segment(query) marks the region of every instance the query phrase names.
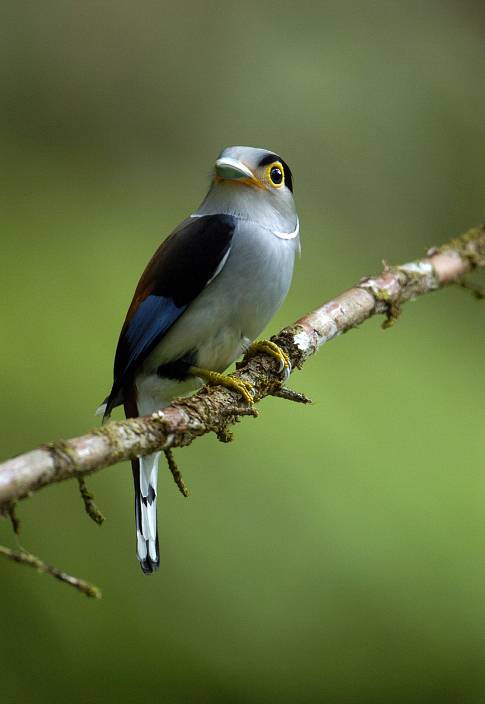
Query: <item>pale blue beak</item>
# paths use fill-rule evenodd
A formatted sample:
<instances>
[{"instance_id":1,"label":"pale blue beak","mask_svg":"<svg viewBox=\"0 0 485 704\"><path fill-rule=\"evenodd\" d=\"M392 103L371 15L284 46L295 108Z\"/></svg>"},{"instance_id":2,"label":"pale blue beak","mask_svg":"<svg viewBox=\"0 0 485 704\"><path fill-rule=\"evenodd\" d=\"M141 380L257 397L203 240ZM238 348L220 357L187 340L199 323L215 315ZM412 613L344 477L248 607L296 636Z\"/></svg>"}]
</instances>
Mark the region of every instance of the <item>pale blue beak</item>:
<instances>
[{"instance_id":1,"label":"pale blue beak","mask_svg":"<svg viewBox=\"0 0 485 704\"><path fill-rule=\"evenodd\" d=\"M241 162L235 159L228 157L217 159L215 166L216 175L220 178L226 180L230 180L249 179L254 182L254 176L250 169Z\"/></svg>"}]
</instances>

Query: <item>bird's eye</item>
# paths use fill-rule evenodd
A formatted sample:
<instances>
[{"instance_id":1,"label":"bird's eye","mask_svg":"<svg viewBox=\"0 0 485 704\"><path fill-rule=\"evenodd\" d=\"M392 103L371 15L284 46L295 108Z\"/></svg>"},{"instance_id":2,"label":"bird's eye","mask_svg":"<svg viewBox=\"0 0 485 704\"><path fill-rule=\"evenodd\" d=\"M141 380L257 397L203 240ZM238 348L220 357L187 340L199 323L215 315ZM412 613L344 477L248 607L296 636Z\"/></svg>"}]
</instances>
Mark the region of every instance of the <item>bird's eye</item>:
<instances>
[{"instance_id":1,"label":"bird's eye","mask_svg":"<svg viewBox=\"0 0 485 704\"><path fill-rule=\"evenodd\" d=\"M268 166L267 171L267 178L273 187L277 188L281 187L284 183L284 173L282 165L280 162L274 162Z\"/></svg>"},{"instance_id":2,"label":"bird's eye","mask_svg":"<svg viewBox=\"0 0 485 704\"><path fill-rule=\"evenodd\" d=\"M272 182L276 185L278 185L282 183L283 178L283 174L280 168L275 166L271 168L270 174L270 178Z\"/></svg>"}]
</instances>

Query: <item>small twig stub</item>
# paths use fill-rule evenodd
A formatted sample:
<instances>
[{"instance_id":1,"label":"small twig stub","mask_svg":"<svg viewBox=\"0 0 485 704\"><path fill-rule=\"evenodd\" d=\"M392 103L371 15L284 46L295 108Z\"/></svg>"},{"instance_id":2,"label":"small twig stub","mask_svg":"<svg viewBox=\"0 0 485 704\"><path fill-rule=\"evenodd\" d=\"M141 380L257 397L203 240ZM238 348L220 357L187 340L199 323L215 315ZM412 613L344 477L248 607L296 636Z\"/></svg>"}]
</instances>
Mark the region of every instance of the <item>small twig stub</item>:
<instances>
[{"instance_id":1,"label":"small twig stub","mask_svg":"<svg viewBox=\"0 0 485 704\"><path fill-rule=\"evenodd\" d=\"M88 489L84 477L80 476L77 477L80 493L84 503L85 511L96 524L100 525L105 521L105 517L98 508L94 500L94 495Z\"/></svg>"},{"instance_id":2,"label":"small twig stub","mask_svg":"<svg viewBox=\"0 0 485 704\"><path fill-rule=\"evenodd\" d=\"M20 533L20 521L17 515L16 510L16 504L12 504L8 507L7 511L11 524L13 532L18 536Z\"/></svg>"}]
</instances>

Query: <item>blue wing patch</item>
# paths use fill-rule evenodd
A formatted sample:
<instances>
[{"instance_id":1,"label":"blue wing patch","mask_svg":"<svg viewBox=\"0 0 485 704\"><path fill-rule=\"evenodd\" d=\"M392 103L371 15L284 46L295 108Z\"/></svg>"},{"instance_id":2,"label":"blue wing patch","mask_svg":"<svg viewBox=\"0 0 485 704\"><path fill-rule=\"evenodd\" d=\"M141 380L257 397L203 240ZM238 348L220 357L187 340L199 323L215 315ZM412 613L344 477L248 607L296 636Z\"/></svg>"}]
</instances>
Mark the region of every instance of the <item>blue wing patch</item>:
<instances>
[{"instance_id":1,"label":"blue wing patch","mask_svg":"<svg viewBox=\"0 0 485 704\"><path fill-rule=\"evenodd\" d=\"M124 329L120 338L116 352L114 367L114 380L113 387L109 396L106 400L106 409L104 413L104 417L108 416L113 408L122 401L122 386L125 379L130 377L140 360L147 356L160 338L176 321L186 309L188 304L178 306L169 298L152 294L141 302Z\"/></svg>"},{"instance_id":2,"label":"blue wing patch","mask_svg":"<svg viewBox=\"0 0 485 704\"><path fill-rule=\"evenodd\" d=\"M169 298L152 294L142 301L126 327L119 346L119 351L115 360L115 377L129 375L135 362L147 355L156 341L167 331L186 309L187 305L178 306Z\"/></svg>"},{"instance_id":3,"label":"blue wing patch","mask_svg":"<svg viewBox=\"0 0 485 704\"><path fill-rule=\"evenodd\" d=\"M125 391L130 389L136 371L164 335L218 272L227 257L236 225L235 217L224 214L215 214L188 219L163 242L148 264L137 287L120 335L115 357L113 387L107 399L105 417L116 406L124 401Z\"/></svg>"}]
</instances>

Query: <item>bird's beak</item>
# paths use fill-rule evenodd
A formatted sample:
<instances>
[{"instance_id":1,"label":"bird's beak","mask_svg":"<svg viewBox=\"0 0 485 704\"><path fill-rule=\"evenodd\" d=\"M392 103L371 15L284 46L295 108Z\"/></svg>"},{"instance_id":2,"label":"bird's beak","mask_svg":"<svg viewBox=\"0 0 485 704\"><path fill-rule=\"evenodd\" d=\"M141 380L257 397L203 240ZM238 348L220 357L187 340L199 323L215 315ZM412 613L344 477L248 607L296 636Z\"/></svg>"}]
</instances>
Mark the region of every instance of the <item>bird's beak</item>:
<instances>
[{"instance_id":1,"label":"bird's beak","mask_svg":"<svg viewBox=\"0 0 485 704\"><path fill-rule=\"evenodd\" d=\"M243 163L235 159L229 157L225 157L217 160L215 164L215 168L216 180L231 180L248 185L259 186L259 183L250 169Z\"/></svg>"}]
</instances>

